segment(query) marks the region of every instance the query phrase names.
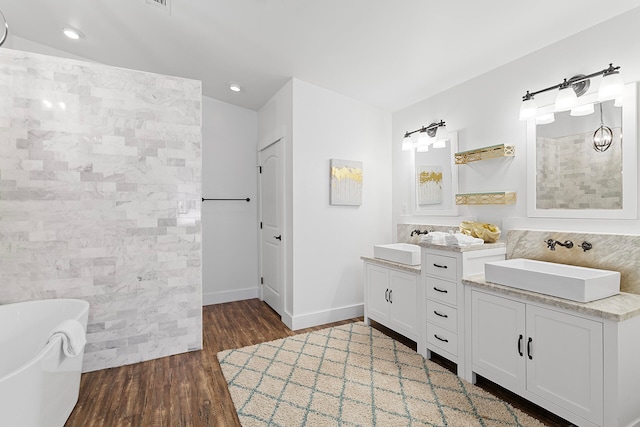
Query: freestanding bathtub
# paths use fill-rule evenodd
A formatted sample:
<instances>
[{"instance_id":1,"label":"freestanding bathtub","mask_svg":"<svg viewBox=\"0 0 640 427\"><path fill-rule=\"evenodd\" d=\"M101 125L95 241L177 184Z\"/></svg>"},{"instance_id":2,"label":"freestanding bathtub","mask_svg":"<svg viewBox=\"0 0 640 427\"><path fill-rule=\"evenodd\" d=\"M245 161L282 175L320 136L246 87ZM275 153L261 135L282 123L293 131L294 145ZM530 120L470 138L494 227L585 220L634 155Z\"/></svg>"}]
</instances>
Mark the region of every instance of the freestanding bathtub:
<instances>
[{"instance_id":1,"label":"freestanding bathtub","mask_svg":"<svg viewBox=\"0 0 640 427\"><path fill-rule=\"evenodd\" d=\"M84 351L72 358L65 356L62 347L62 340L59 336L48 342L54 328L65 320L73 319L79 321L86 332L89 305L86 301L73 299L51 299L0 305L0 427L63 427L78 399L81 373Z\"/></svg>"}]
</instances>

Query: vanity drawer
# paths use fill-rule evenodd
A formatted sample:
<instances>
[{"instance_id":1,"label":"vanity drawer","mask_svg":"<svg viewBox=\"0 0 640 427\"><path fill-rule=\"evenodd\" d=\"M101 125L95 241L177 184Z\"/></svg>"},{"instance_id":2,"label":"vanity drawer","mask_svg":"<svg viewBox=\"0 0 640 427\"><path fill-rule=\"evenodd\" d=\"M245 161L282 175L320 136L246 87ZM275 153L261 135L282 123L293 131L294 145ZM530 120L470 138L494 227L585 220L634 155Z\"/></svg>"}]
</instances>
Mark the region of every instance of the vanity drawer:
<instances>
[{"instance_id":1,"label":"vanity drawer","mask_svg":"<svg viewBox=\"0 0 640 427\"><path fill-rule=\"evenodd\" d=\"M437 347L457 357L457 334L447 330L439 326L429 322L427 322L427 339L428 347Z\"/></svg>"},{"instance_id":2,"label":"vanity drawer","mask_svg":"<svg viewBox=\"0 0 640 427\"><path fill-rule=\"evenodd\" d=\"M451 257L427 253L426 256L426 274L435 276L455 281L457 276L457 260L455 257Z\"/></svg>"},{"instance_id":3,"label":"vanity drawer","mask_svg":"<svg viewBox=\"0 0 640 427\"><path fill-rule=\"evenodd\" d=\"M453 332L457 332L457 309L432 300L428 299L426 303L427 313L427 321L440 326Z\"/></svg>"},{"instance_id":4,"label":"vanity drawer","mask_svg":"<svg viewBox=\"0 0 640 427\"><path fill-rule=\"evenodd\" d=\"M455 306L457 305L457 284L455 283L429 277L426 277L426 292L427 298L433 299L442 302Z\"/></svg>"}]
</instances>

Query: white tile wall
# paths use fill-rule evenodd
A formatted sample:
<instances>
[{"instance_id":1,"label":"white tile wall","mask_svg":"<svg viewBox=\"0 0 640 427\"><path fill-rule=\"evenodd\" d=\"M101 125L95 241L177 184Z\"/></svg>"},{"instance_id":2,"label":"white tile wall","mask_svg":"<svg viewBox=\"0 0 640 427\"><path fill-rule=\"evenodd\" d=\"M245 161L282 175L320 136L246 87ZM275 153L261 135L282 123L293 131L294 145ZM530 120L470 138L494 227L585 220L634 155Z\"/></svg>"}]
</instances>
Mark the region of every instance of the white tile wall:
<instances>
[{"instance_id":1,"label":"white tile wall","mask_svg":"<svg viewBox=\"0 0 640 427\"><path fill-rule=\"evenodd\" d=\"M201 82L10 50L3 48L0 52L0 304L43 298L82 298L91 303L84 371L90 371L142 361L202 348L202 306L200 198L201 194Z\"/></svg>"}]
</instances>

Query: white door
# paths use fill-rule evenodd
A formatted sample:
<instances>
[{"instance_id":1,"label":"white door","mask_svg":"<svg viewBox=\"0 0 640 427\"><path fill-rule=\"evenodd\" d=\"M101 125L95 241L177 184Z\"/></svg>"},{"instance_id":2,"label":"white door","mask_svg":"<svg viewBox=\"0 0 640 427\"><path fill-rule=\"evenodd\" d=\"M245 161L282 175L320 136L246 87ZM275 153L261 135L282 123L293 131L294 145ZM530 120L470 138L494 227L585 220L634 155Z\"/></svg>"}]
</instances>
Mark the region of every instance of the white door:
<instances>
[{"instance_id":1,"label":"white door","mask_svg":"<svg viewBox=\"0 0 640 427\"><path fill-rule=\"evenodd\" d=\"M535 306L527 305L527 333L532 340L527 368L527 389L537 395L601 426L603 419L603 338L602 323Z\"/></svg>"},{"instance_id":2,"label":"white door","mask_svg":"<svg viewBox=\"0 0 640 427\"><path fill-rule=\"evenodd\" d=\"M522 392L526 385L526 371L527 337L525 333L525 321L526 313L525 304L515 301L475 291L472 291L472 367L475 372L515 392Z\"/></svg>"},{"instance_id":3,"label":"white door","mask_svg":"<svg viewBox=\"0 0 640 427\"><path fill-rule=\"evenodd\" d=\"M365 264L366 284L366 311L370 317L379 322L384 323L388 326L389 312L389 270L388 268L367 264Z\"/></svg>"},{"instance_id":4,"label":"white door","mask_svg":"<svg viewBox=\"0 0 640 427\"><path fill-rule=\"evenodd\" d=\"M261 271L262 297L265 302L281 315L283 306L283 248L282 241L285 237L282 233L282 222L283 179L281 146L283 142L277 141L260 152L260 163L261 171L260 175L261 245Z\"/></svg>"},{"instance_id":5,"label":"white door","mask_svg":"<svg viewBox=\"0 0 640 427\"><path fill-rule=\"evenodd\" d=\"M399 332L417 337L418 333L417 306L418 306L417 291L417 276L413 274L390 270L390 276L389 281L390 285L390 289L388 298L389 302L389 316L392 323L402 328Z\"/></svg>"}]
</instances>

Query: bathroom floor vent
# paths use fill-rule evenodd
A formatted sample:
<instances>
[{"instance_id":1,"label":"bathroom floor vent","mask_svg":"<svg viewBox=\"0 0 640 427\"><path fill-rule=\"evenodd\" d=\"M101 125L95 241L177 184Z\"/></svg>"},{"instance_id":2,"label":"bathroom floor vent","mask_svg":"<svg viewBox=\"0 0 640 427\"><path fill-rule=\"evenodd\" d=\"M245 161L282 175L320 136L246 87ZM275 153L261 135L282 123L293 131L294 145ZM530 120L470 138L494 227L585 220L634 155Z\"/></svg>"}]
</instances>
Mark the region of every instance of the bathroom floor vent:
<instances>
[{"instance_id":1,"label":"bathroom floor vent","mask_svg":"<svg viewBox=\"0 0 640 427\"><path fill-rule=\"evenodd\" d=\"M157 9L161 10L170 15L171 13L171 0L141 0L148 5L156 8Z\"/></svg>"}]
</instances>

